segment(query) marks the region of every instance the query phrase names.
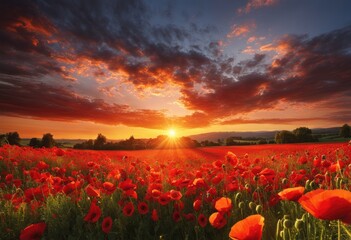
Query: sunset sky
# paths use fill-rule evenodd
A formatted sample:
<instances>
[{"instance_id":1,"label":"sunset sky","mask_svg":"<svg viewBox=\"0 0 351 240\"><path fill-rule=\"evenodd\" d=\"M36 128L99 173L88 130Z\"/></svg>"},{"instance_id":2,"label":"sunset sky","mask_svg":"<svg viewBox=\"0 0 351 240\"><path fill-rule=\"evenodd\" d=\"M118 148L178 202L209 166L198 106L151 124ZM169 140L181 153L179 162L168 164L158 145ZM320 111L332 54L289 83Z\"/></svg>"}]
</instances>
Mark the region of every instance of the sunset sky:
<instances>
[{"instance_id":1,"label":"sunset sky","mask_svg":"<svg viewBox=\"0 0 351 240\"><path fill-rule=\"evenodd\" d=\"M133 135L137 138L148 138L167 133L170 128L176 129L178 136L217 131L291 130L302 125L311 128L338 126L351 122L351 1L347 0L193 0L135 0L97 1L83 0L47 1L43 0L31 1L5 0L0 2L0 133L18 131L22 138L40 137L49 131L56 138L95 138L99 132L111 139L123 139Z\"/></svg>"}]
</instances>

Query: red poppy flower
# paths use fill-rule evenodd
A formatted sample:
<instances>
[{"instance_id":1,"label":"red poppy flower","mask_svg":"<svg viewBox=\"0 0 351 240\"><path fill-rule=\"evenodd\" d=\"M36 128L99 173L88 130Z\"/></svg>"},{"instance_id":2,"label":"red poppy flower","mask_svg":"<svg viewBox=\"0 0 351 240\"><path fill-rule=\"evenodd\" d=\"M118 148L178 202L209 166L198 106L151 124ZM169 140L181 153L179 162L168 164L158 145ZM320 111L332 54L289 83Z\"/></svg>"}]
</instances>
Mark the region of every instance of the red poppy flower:
<instances>
[{"instance_id":1,"label":"red poppy flower","mask_svg":"<svg viewBox=\"0 0 351 240\"><path fill-rule=\"evenodd\" d=\"M215 185L219 184L222 180L223 178L223 174L219 174L215 176L214 176L211 181L214 185Z\"/></svg>"},{"instance_id":2,"label":"red poppy flower","mask_svg":"<svg viewBox=\"0 0 351 240\"><path fill-rule=\"evenodd\" d=\"M152 197L156 199L160 197L162 193L161 192L160 190L156 189L152 189L151 193Z\"/></svg>"},{"instance_id":3,"label":"red poppy flower","mask_svg":"<svg viewBox=\"0 0 351 240\"><path fill-rule=\"evenodd\" d=\"M305 190L305 188L303 187L292 187L294 188L289 188L285 189L278 193L278 194L282 200L297 201L303 194Z\"/></svg>"},{"instance_id":4,"label":"red poppy flower","mask_svg":"<svg viewBox=\"0 0 351 240\"><path fill-rule=\"evenodd\" d=\"M69 194L76 190L79 190L82 184L80 181L71 181L71 182L67 184L63 187L63 191L65 194Z\"/></svg>"},{"instance_id":5,"label":"red poppy flower","mask_svg":"<svg viewBox=\"0 0 351 240\"><path fill-rule=\"evenodd\" d=\"M111 217L105 217L102 222L102 231L106 233L107 235L110 232L113 224L113 221Z\"/></svg>"},{"instance_id":6,"label":"red poppy flower","mask_svg":"<svg viewBox=\"0 0 351 240\"><path fill-rule=\"evenodd\" d=\"M221 229L222 228L226 225L227 221L223 213L219 212L217 212L213 213L209 218L209 221L212 226L217 229Z\"/></svg>"},{"instance_id":7,"label":"red poppy flower","mask_svg":"<svg viewBox=\"0 0 351 240\"><path fill-rule=\"evenodd\" d=\"M20 234L20 240L40 240L42 237L46 228L46 223L42 222L43 223L32 224L23 229Z\"/></svg>"},{"instance_id":8,"label":"red poppy flower","mask_svg":"<svg viewBox=\"0 0 351 240\"><path fill-rule=\"evenodd\" d=\"M113 183L109 182L104 182L103 185L104 190L109 194L111 194L115 191L116 187Z\"/></svg>"},{"instance_id":9,"label":"red poppy flower","mask_svg":"<svg viewBox=\"0 0 351 240\"><path fill-rule=\"evenodd\" d=\"M186 214L184 212L183 217L188 221L194 221L196 219L194 215L195 214L190 213Z\"/></svg>"},{"instance_id":10,"label":"red poppy flower","mask_svg":"<svg viewBox=\"0 0 351 240\"><path fill-rule=\"evenodd\" d=\"M302 164L306 164L307 162L307 158L304 156L303 156L298 159L298 163Z\"/></svg>"},{"instance_id":11,"label":"red poppy flower","mask_svg":"<svg viewBox=\"0 0 351 240\"><path fill-rule=\"evenodd\" d=\"M138 197L137 192L133 190L126 190L128 191L124 191L124 195L127 197L131 197L135 199L139 198Z\"/></svg>"},{"instance_id":12,"label":"red poppy flower","mask_svg":"<svg viewBox=\"0 0 351 240\"><path fill-rule=\"evenodd\" d=\"M232 203L231 199L225 197L221 197L223 198L218 199L215 204L215 209L219 212L228 212L232 207Z\"/></svg>"},{"instance_id":13,"label":"red poppy flower","mask_svg":"<svg viewBox=\"0 0 351 240\"><path fill-rule=\"evenodd\" d=\"M231 165L236 166L238 162L238 160L237 156L233 153L229 151L226 155L225 157L228 163L229 162Z\"/></svg>"},{"instance_id":14,"label":"red poppy flower","mask_svg":"<svg viewBox=\"0 0 351 240\"><path fill-rule=\"evenodd\" d=\"M89 222L94 223L98 221L100 217L102 212L101 211L100 207L96 205L95 201L94 200L91 204L89 211L85 217L84 216L84 221L85 221Z\"/></svg>"},{"instance_id":15,"label":"red poppy flower","mask_svg":"<svg viewBox=\"0 0 351 240\"><path fill-rule=\"evenodd\" d=\"M151 217L152 220L156 222L157 221L159 220L159 217L156 209L153 209Z\"/></svg>"},{"instance_id":16,"label":"red poppy flower","mask_svg":"<svg viewBox=\"0 0 351 240\"><path fill-rule=\"evenodd\" d=\"M159 203L162 205L167 205L171 199L172 198L170 198L168 193L165 193L161 195L160 196L158 199Z\"/></svg>"},{"instance_id":17,"label":"red poppy flower","mask_svg":"<svg viewBox=\"0 0 351 240\"><path fill-rule=\"evenodd\" d=\"M303 208L315 217L319 219L326 220L340 220L347 224L351 224L351 192L349 191L339 189L333 190L328 190L318 189L307 193L300 198L299 202Z\"/></svg>"},{"instance_id":18,"label":"red poppy flower","mask_svg":"<svg viewBox=\"0 0 351 240\"><path fill-rule=\"evenodd\" d=\"M89 184L85 189L88 196L91 197L100 197L100 190L99 190L95 188Z\"/></svg>"},{"instance_id":19,"label":"red poppy flower","mask_svg":"<svg viewBox=\"0 0 351 240\"><path fill-rule=\"evenodd\" d=\"M180 200L182 196L181 192L180 192L176 190L170 190L170 198L173 200Z\"/></svg>"},{"instance_id":20,"label":"red poppy flower","mask_svg":"<svg viewBox=\"0 0 351 240\"><path fill-rule=\"evenodd\" d=\"M193 206L193 207L195 211L199 211L200 210L202 205L202 201L198 199L194 201Z\"/></svg>"},{"instance_id":21,"label":"red poppy flower","mask_svg":"<svg viewBox=\"0 0 351 240\"><path fill-rule=\"evenodd\" d=\"M136 185L132 183L132 180L130 179L128 179L124 181L120 183L119 183L118 187L123 190L125 191L129 190L133 190L136 189Z\"/></svg>"},{"instance_id":22,"label":"red poppy flower","mask_svg":"<svg viewBox=\"0 0 351 240\"><path fill-rule=\"evenodd\" d=\"M179 212L180 211L174 211L172 215L173 220L176 222L180 221L181 220L181 216Z\"/></svg>"},{"instance_id":23,"label":"red poppy flower","mask_svg":"<svg viewBox=\"0 0 351 240\"><path fill-rule=\"evenodd\" d=\"M8 184L9 183L13 180L13 174L7 174L5 178L5 180Z\"/></svg>"},{"instance_id":24,"label":"red poppy flower","mask_svg":"<svg viewBox=\"0 0 351 240\"><path fill-rule=\"evenodd\" d=\"M203 178L195 178L193 182L193 186L194 185L199 188L202 187L206 187L206 184Z\"/></svg>"},{"instance_id":25,"label":"red poppy flower","mask_svg":"<svg viewBox=\"0 0 351 240\"><path fill-rule=\"evenodd\" d=\"M148 213L149 210L148 207L147 203L143 202L139 202L138 205L138 209L139 213L143 215Z\"/></svg>"},{"instance_id":26,"label":"red poppy flower","mask_svg":"<svg viewBox=\"0 0 351 240\"><path fill-rule=\"evenodd\" d=\"M134 210L134 206L132 202L128 202L123 208L123 214L126 216L131 216L133 215L135 208Z\"/></svg>"},{"instance_id":27,"label":"red poppy flower","mask_svg":"<svg viewBox=\"0 0 351 240\"><path fill-rule=\"evenodd\" d=\"M56 151L56 156L62 156L66 153L60 148L57 148Z\"/></svg>"},{"instance_id":28,"label":"red poppy flower","mask_svg":"<svg viewBox=\"0 0 351 240\"><path fill-rule=\"evenodd\" d=\"M229 234L230 239L249 240L260 240L262 236L262 232L264 224L264 217L258 214L254 215L252 215L240 221L233 225Z\"/></svg>"},{"instance_id":29,"label":"red poppy flower","mask_svg":"<svg viewBox=\"0 0 351 240\"><path fill-rule=\"evenodd\" d=\"M205 227L207 224L207 219L205 215L204 214L200 214L198 217L198 222L201 227Z\"/></svg>"}]
</instances>

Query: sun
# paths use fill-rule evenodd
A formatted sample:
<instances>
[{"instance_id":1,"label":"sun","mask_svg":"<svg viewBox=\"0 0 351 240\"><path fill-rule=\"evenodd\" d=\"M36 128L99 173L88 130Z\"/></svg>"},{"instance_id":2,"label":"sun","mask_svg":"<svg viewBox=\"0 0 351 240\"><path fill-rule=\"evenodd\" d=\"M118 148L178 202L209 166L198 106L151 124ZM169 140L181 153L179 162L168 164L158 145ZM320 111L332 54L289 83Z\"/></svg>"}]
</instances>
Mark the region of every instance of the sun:
<instances>
[{"instance_id":1,"label":"sun","mask_svg":"<svg viewBox=\"0 0 351 240\"><path fill-rule=\"evenodd\" d=\"M169 129L168 131L168 135L170 138L174 138L176 135L176 131L173 129Z\"/></svg>"}]
</instances>

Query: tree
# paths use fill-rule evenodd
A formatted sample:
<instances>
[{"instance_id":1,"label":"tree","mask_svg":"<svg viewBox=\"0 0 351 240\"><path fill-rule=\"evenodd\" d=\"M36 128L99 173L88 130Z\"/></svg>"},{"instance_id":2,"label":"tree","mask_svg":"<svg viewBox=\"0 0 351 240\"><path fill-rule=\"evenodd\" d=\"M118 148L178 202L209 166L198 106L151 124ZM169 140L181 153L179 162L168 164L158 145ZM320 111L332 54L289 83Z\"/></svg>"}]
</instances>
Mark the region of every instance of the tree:
<instances>
[{"instance_id":1,"label":"tree","mask_svg":"<svg viewBox=\"0 0 351 240\"><path fill-rule=\"evenodd\" d=\"M8 143L6 136L6 134L0 134L0 146L1 146Z\"/></svg>"},{"instance_id":2,"label":"tree","mask_svg":"<svg viewBox=\"0 0 351 240\"><path fill-rule=\"evenodd\" d=\"M99 133L95 141L94 142L94 149L103 149L103 148L107 141L107 138L103 135L100 133Z\"/></svg>"},{"instance_id":3,"label":"tree","mask_svg":"<svg viewBox=\"0 0 351 240\"><path fill-rule=\"evenodd\" d=\"M6 136L7 140L10 145L15 145L20 146L20 140L21 140L19 135L18 132L10 132L6 134Z\"/></svg>"},{"instance_id":4,"label":"tree","mask_svg":"<svg viewBox=\"0 0 351 240\"><path fill-rule=\"evenodd\" d=\"M283 130L284 131L277 132L275 136L275 139L276 143L280 144L281 143L295 143L296 141L296 137L293 133L289 131Z\"/></svg>"},{"instance_id":5,"label":"tree","mask_svg":"<svg viewBox=\"0 0 351 240\"><path fill-rule=\"evenodd\" d=\"M42 147L51 148L55 146L55 142L52 134L51 133L47 133L43 135L41 142Z\"/></svg>"},{"instance_id":6,"label":"tree","mask_svg":"<svg viewBox=\"0 0 351 240\"><path fill-rule=\"evenodd\" d=\"M293 130L293 134L296 136L296 141L299 142L311 142L315 141L315 140L312 135L312 130L306 127L300 127Z\"/></svg>"},{"instance_id":7,"label":"tree","mask_svg":"<svg viewBox=\"0 0 351 240\"><path fill-rule=\"evenodd\" d=\"M351 128L348 124L344 124L340 129L339 135L341 136L339 137L347 138L351 137Z\"/></svg>"},{"instance_id":8,"label":"tree","mask_svg":"<svg viewBox=\"0 0 351 240\"><path fill-rule=\"evenodd\" d=\"M32 148L37 148L41 147L41 141L37 138L31 138L29 144L29 146L34 147Z\"/></svg>"}]
</instances>

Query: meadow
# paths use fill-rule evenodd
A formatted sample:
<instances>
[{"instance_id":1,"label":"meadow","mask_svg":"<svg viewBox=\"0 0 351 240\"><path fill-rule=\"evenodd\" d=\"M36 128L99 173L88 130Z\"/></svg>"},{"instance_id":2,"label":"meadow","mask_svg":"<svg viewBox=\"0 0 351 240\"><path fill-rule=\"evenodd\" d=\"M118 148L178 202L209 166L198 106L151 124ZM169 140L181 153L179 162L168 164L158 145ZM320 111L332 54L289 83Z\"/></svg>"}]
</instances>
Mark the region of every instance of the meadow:
<instances>
[{"instance_id":1,"label":"meadow","mask_svg":"<svg viewBox=\"0 0 351 240\"><path fill-rule=\"evenodd\" d=\"M205 240L230 239L351 239L351 196L350 187L351 161L351 144L339 143L241 146L186 149L169 149L130 151L103 151L20 147L7 145L0 147L0 239L190 239Z\"/></svg>"}]
</instances>

